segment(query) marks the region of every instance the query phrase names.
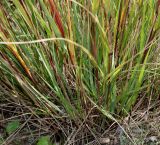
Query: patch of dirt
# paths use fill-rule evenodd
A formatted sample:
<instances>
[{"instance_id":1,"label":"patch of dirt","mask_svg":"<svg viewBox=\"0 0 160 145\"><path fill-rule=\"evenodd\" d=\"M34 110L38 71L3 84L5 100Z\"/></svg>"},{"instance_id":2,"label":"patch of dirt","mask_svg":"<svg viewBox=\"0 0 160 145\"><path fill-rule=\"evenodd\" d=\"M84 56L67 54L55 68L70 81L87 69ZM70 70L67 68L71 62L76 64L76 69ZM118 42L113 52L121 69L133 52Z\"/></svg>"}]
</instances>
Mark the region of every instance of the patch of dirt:
<instances>
[{"instance_id":1,"label":"patch of dirt","mask_svg":"<svg viewBox=\"0 0 160 145\"><path fill-rule=\"evenodd\" d=\"M44 115L41 111L36 108L29 106L11 102L5 101L7 102L0 103L0 144L5 145L21 145L19 144L27 145L36 145L37 141L40 137L45 135L49 135L53 143L57 142L56 145L62 145L60 144L67 145L156 145L160 144L160 106L160 102L157 102L147 109L141 109L133 110L132 113L125 118L117 120L119 122L120 126L115 123L117 122L109 121L105 117L103 121L98 119L104 117L99 116L96 110L97 115L92 115L88 114L88 115L84 121L77 125L70 120L67 120L67 118L63 118L64 122L60 121L59 119L52 116L46 114ZM6 124L15 120L20 120L20 125L18 129L10 135L6 133Z\"/></svg>"}]
</instances>

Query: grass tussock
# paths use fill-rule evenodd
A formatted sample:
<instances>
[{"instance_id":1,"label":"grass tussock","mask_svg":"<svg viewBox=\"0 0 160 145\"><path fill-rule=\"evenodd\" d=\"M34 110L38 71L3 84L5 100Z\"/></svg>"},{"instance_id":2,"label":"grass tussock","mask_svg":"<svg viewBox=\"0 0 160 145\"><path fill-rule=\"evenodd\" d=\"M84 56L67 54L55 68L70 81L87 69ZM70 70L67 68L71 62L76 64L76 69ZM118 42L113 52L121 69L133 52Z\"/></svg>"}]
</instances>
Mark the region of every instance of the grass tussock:
<instances>
[{"instance_id":1,"label":"grass tussock","mask_svg":"<svg viewBox=\"0 0 160 145\"><path fill-rule=\"evenodd\" d=\"M29 106L31 112L35 115L49 116L54 119L53 123L58 125L57 130L62 132L64 137L69 139L65 142L73 141L81 130L88 132L95 138L94 133L91 128L95 128L95 132L102 132L107 123L106 118L119 124L119 119L124 117L134 110L136 104L140 106L144 100L148 103L155 101L159 93L159 74L160 20L160 0L81 0L77 1L73 0L67 0L63 1L57 0L27 0L23 1L19 0L2 0L0 3L0 95L5 97L2 102L6 100L26 106ZM69 128L66 132L64 128ZM68 127L64 126L67 122Z\"/></svg>"}]
</instances>

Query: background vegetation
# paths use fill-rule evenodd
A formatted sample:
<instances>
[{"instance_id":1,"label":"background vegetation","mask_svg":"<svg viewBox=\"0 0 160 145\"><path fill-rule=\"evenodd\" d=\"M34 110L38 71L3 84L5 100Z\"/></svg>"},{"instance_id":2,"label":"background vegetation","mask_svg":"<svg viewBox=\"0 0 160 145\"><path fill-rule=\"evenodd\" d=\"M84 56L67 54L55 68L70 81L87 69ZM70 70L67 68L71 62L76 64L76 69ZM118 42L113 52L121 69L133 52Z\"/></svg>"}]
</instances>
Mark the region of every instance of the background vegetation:
<instances>
[{"instance_id":1,"label":"background vegetation","mask_svg":"<svg viewBox=\"0 0 160 145\"><path fill-rule=\"evenodd\" d=\"M33 116L45 118L47 116L52 118L49 123L52 123L56 135L60 135L61 141L66 140L66 145L70 141L79 136L78 133L81 129L88 134L94 134L103 132L113 121L120 125L120 120L134 110L142 106L147 108L147 104L158 101L159 87L159 72L160 20L159 9L160 1L152 0L81 0L77 1L73 0L13 0L2 0L0 3L0 81L1 104L9 102L27 107ZM89 131L82 129L84 123ZM82 142L83 139L76 142L82 144L87 142Z\"/></svg>"}]
</instances>

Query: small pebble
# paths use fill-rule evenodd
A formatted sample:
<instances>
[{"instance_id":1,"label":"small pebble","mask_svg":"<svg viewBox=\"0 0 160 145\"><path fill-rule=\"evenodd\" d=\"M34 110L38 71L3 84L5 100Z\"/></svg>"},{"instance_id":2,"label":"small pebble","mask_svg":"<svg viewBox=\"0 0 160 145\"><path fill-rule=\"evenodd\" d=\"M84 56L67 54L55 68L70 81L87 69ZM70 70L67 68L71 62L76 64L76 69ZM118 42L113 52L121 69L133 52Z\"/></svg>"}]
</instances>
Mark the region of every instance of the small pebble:
<instances>
[{"instance_id":1,"label":"small pebble","mask_svg":"<svg viewBox=\"0 0 160 145\"><path fill-rule=\"evenodd\" d=\"M110 143L110 138L100 138L100 142L101 144L105 144L105 145L109 143Z\"/></svg>"}]
</instances>

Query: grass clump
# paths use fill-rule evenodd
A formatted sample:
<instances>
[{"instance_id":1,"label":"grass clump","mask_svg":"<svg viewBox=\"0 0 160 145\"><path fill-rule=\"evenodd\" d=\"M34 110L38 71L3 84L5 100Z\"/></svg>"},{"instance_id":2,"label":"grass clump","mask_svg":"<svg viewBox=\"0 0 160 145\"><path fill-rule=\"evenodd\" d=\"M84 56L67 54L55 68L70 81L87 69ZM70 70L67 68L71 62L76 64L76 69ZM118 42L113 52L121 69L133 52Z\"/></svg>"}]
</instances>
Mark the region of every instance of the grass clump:
<instances>
[{"instance_id":1,"label":"grass clump","mask_svg":"<svg viewBox=\"0 0 160 145\"><path fill-rule=\"evenodd\" d=\"M57 0L28 0L24 1L16 0L2 0L0 3L0 51L0 86L1 90L10 100L27 105L37 107L43 115L50 115L59 122L66 122L66 119L72 121L77 128L87 119L90 118L92 123L98 124L102 127L106 116L115 122L119 117L116 116L124 116L130 112L137 101L141 99L141 95L146 97L150 96L152 91L155 91L155 95L160 92L156 87L159 76L159 63L158 59L160 26L160 20L159 9L160 1L152 0L82 0L78 1L72 0L61 1ZM92 116L99 116L94 118Z\"/></svg>"}]
</instances>

